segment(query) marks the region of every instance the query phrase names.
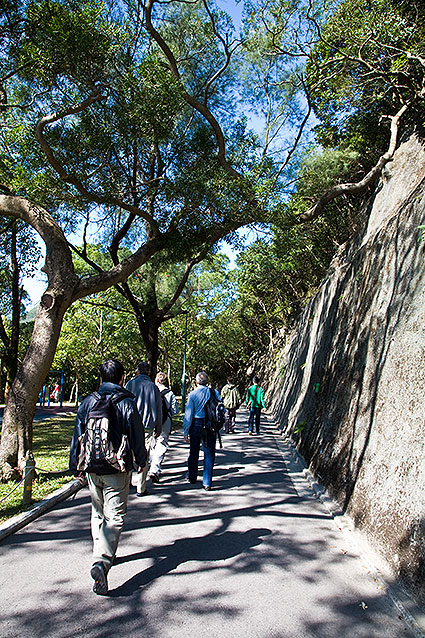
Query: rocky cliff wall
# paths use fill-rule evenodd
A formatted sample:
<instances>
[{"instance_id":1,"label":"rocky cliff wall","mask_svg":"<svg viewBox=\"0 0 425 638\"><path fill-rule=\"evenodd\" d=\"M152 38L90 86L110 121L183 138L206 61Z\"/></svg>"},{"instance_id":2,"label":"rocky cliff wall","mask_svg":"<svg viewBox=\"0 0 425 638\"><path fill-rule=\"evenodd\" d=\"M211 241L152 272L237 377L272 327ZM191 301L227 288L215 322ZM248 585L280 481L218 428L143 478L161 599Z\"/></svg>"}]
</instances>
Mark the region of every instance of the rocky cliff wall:
<instances>
[{"instance_id":1,"label":"rocky cliff wall","mask_svg":"<svg viewBox=\"0 0 425 638\"><path fill-rule=\"evenodd\" d=\"M319 292L309 303L268 374L269 388L266 396L283 433L292 437L315 475L392 565L396 573L421 602L425 602L425 248L419 237L418 226L425 223L425 150L423 142L415 136L401 144L378 187L370 207L367 226L363 235L350 245L343 247L333 262Z\"/></svg>"}]
</instances>

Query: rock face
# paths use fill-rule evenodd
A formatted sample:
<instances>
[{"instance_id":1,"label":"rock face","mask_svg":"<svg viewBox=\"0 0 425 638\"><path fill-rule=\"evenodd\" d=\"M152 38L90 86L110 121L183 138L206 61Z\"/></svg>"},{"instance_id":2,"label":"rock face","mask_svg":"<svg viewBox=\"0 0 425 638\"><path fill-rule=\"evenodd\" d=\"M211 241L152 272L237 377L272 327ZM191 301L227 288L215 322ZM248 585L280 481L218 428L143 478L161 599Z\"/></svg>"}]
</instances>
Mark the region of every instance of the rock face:
<instances>
[{"instance_id":1,"label":"rock face","mask_svg":"<svg viewBox=\"0 0 425 638\"><path fill-rule=\"evenodd\" d=\"M425 603L425 243L421 241L418 226L425 224L425 147L421 140L414 136L403 143L388 166L371 203L367 228L357 241L343 247L333 261L321 288L305 309L268 376L271 382L267 397L284 434L291 436L315 475L392 565L396 573L420 602Z\"/></svg>"}]
</instances>

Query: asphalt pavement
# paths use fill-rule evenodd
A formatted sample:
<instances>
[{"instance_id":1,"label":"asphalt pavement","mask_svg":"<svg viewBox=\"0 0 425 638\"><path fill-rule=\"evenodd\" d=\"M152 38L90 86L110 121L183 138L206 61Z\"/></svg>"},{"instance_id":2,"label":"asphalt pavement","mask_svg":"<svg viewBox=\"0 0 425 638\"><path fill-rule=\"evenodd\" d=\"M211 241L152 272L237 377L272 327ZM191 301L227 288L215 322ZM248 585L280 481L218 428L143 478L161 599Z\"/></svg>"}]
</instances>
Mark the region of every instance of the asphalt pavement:
<instances>
[{"instance_id":1,"label":"asphalt pavement","mask_svg":"<svg viewBox=\"0 0 425 638\"><path fill-rule=\"evenodd\" d=\"M0 543L0 636L17 638L110 638L118 636L157 638L398 638L422 635L387 587L370 561L372 554L364 550L341 517L332 516L328 505L317 498L291 446L283 441L274 424L263 416L261 436L247 436L246 411L240 410L237 419L237 433L223 436L223 449L217 451L212 492L204 492L201 480L195 487L184 481L188 448L180 431L173 435L160 483L151 487L151 493L140 499L131 491L125 528L120 541L117 560L109 575L110 594L105 598L92 593L89 572L91 564L90 503L86 487L73 498L64 501Z\"/></svg>"}]
</instances>

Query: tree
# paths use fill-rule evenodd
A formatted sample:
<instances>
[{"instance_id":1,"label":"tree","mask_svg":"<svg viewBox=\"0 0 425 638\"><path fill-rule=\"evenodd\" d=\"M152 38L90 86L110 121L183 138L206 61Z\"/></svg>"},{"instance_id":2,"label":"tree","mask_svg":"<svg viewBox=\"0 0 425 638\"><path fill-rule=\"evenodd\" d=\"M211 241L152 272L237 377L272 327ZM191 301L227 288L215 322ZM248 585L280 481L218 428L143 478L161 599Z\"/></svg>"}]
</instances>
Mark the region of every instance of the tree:
<instances>
[{"instance_id":1,"label":"tree","mask_svg":"<svg viewBox=\"0 0 425 638\"><path fill-rule=\"evenodd\" d=\"M195 58L177 61L154 25L153 2L146 3L144 22L138 5L135 10L130 2L121 4L122 16L97 3L69 1L26 3L19 14L11 4L2 31L7 56L2 60L4 121L2 146L7 150L2 168L3 193L0 197L0 214L23 221L39 233L46 245L46 262L43 268L49 282L36 316L31 343L15 379L4 414L0 454L1 471L6 478L21 467L31 448L33 415L36 398L53 359L64 314L73 302L123 281L159 251L171 248L181 256L211 245L260 213L250 181L242 176L244 162L240 159L237 171L226 149L227 135L209 108L220 104L226 84L222 79L230 52L212 13L201 9L201 2L189 17L201 24L211 56L208 62ZM113 267L82 279L76 274L66 233L83 222L86 229L101 222L109 236ZM227 116L223 119L229 133L243 140L244 134ZM176 164L172 153L180 144L186 156L184 167ZM192 82L193 78L203 87L203 102L194 96L198 90ZM190 174L192 187L188 197L183 176ZM131 253L121 258L120 247L127 243ZM16 30L9 29L12 12ZM193 152L193 148L202 149L203 156ZM148 34L159 44L153 47Z\"/></svg>"},{"instance_id":2,"label":"tree","mask_svg":"<svg viewBox=\"0 0 425 638\"><path fill-rule=\"evenodd\" d=\"M21 159L20 171L12 170L12 162L4 162L4 181L11 184L0 202L4 214L25 220L42 235L47 247L46 269L49 283L36 318L32 342L17 377L14 397L6 407L0 452L0 462L6 474L22 462L31 444L31 425L35 399L53 356L65 310L77 299L125 280L128 275L170 244L180 257L202 250L261 212L250 182L239 172L254 158L233 153L239 171L231 163L232 151L245 136L243 128L233 121L225 122L232 140L226 153L227 136L210 109L223 103L224 74L235 49L220 32L215 14L200 4L185 16L186 24L192 22L205 37L210 54L209 65L195 57L189 66L186 57L179 63L154 24L152 13L154 2L146 3L144 26L129 4L125 26L96 4L71 2L29 3L16 31L5 28L9 67L4 77L6 121L20 113L19 130L4 128L4 146L18 148ZM78 218L85 220L85 228L103 217L111 237L110 252L115 265L107 271L81 279L76 276L64 230L76 227ZM133 253L122 260L119 247L128 241ZM187 155L185 165L178 165L176 149ZM158 44L158 49L152 48L142 25ZM34 124L38 144L35 148L30 132ZM205 96L201 102L197 96L200 88ZM165 67L160 55L164 54L169 66ZM41 364L35 374L34 358ZM135 24L133 33L124 30ZM183 44L187 48L190 35Z\"/></svg>"},{"instance_id":3,"label":"tree","mask_svg":"<svg viewBox=\"0 0 425 638\"><path fill-rule=\"evenodd\" d=\"M23 276L31 274L39 257L39 251L32 237L22 225L14 221L9 221L4 224L0 237L0 281L1 291L0 314L0 332L2 368L4 372L4 396L6 400L11 386L16 375L19 357L20 335L20 323L22 318L24 307L23 303L27 296L22 285Z\"/></svg>"},{"instance_id":4,"label":"tree","mask_svg":"<svg viewBox=\"0 0 425 638\"><path fill-rule=\"evenodd\" d=\"M423 101L425 96L424 15L423 3L377 0L347 0L331 2L305 2L278 0L254 0L248 3L249 16L256 31L256 43L270 63L270 71L267 77L267 87L277 85L290 94L297 79L304 89L307 108L313 110L320 121L316 129L316 139L330 150L357 151L359 159L354 173L355 181L334 184L319 196L313 206L306 204L304 211L300 211L299 221L303 223L318 217L329 203L342 195L358 195L374 184L385 166L392 158L398 142L401 123L419 124L423 118ZM279 126L282 115L281 106L277 105L274 115L275 126ZM287 70L288 61L292 61L289 76ZM390 123L390 135L386 130Z\"/></svg>"},{"instance_id":5,"label":"tree","mask_svg":"<svg viewBox=\"0 0 425 638\"><path fill-rule=\"evenodd\" d=\"M368 150L369 160L368 172L356 182L338 184L324 193L313 206L300 217L304 221L316 217L330 201L343 194L357 194L374 184L385 166L392 158L398 143L399 131L403 122L413 128L420 122L424 112L425 84L425 60L424 56L425 14L423 5L415 2L409 6L404 2L376 0L366 3L356 0L346 0L340 4L324 26L317 29L317 40L307 67L308 84L312 87L311 98L313 107L323 123L318 130L320 140L325 144L329 137L343 149L353 148L363 154L365 146ZM390 138L385 148L383 130L390 123Z\"/></svg>"},{"instance_id":6,"label":"tree","mask_svg":"<svg viewBox=\"0 0 425 638\"><path fill-rule=\"evenodd\" d=\"M132 314L138 327L140 335L143 341L145 351L143 357L149 361L152 378L156 375L159 352L159 331L162 324L185 312L181 307L181 302L187 301L190 296L190 288L189 279L194 267L206 258L205 252L194 256L184 264L176 263L166 259L164 255L154 255L149 262L139 269L128 281L117 284L110 290L108 295L103 295L101 299L86 302L98 307ZM86 272L88 266L96 271L101 270L100 263L104 268L109 259L99 248L87 250L87 245L84 250L77 250L80 257L80 261L87 265L80 272ZM123 298L127 303L123 304Z\"/></svg>"},{"instance_id":7,"label":"tree","mask_svg":"<svg viewBox=\"0 0 425 638\"><path fill-rule=\"evenodd\" d=\"M114 286L103 293L97 293L75 303L66 313L53 365L57 369L65 369L65 378L76 380L80 392L86 393L93 389L98 376L98 367L105 357L115 357L122 361L127 374L132 375L139 361L147 356L146 347L140 334L139 319L145 320L144 313L138 320L131 305ZM128 286L140 308L147 307L147 320L152 315L151 295L154 294L156 307L160 309L165 307L175 295L175 289L181 284L182 278L186 281L180 296L170 308L167 314L159 313L160 322L155 317L155 325L158 329L158 351L154 353L162 368L168 372L170 380L180 379L182 365L184 340L183 335L184 328L179 320L189 314L191 324L194 317L207 311L212 315L215 308L223 305L219 290L224 288L227 275L228 258L222 255L214 255L192 268L188 276L186 264L155 264L149 263L128 279ZM80 273L88 267L76 258L76 268ZM90 255L98 252L99 248L91 246ZM143 271L147 268L153 268L148 277ZM192 333L189 337L189 349L192 350Z\"/></svg>"},{"instance_id":8,"label":"tree","mask_svg":"<svg viewBox=\"0 0 425 638\"><path fill-rule=\"evenodd\" d=\"M177 310L173 319L162 324L159 333L160 345L159 364L162 369L167 371L173 380L179 379L182 371L184 347L186 341L186 356L187 366L186 375L193 378L198 371L203 368L208 370L213 379L218 379L219 357L226 342L220 343L220 336L214 333L217 317L230 304L232 297L232 271L228 270L229 258L219 253L210 256L194 267L179 302Z\"/></svg>"}]
</instances>

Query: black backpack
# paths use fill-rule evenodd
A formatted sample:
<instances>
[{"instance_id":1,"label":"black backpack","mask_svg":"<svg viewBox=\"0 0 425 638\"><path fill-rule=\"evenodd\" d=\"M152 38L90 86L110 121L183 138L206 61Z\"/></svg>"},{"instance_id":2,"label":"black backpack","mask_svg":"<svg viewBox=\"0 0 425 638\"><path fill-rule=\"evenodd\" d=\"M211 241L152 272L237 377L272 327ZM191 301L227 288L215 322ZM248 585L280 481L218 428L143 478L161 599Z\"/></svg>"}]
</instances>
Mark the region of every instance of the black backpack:
<instances>
[{"instance_id":1,"label":"black backpack","mask_svg":"<svg viewBox=\"0 0 425 638\"><path fill-rule=\"evenodd\" d=\"M164 424L168 417L171 420L170 408L169 408L165 399L165 395L169 392L169 388L165 388L161 391L160 391L162 403L162 424Z\"/></svg>"},{"instance_id":2,"label":"black backpack","mask_svg":"<svg viewBox=\"0 0 425 638\"><path fill-rule=\"evenodd\" d=\"M204 427L206 431L214 432L214 434L218 436L220 447L222 447L220 432L224 424L225 418L225 409L223 403L218 400L214 390L210 387L210 396L204 407L205 419L205 425Z\"/></svg>"},{"instance_id":3,"label":"black backpack","mask_svg":"<svg viewBox=\"0 0 425 638\"><path fill-rule=\"evenodd\" d=\"M98 474L112 474L127 471L126 463L128 459L128 440L123 430L122 417L116 405L129 395L124 393L118 393L111 395L104 395L94 392L92 396L97 400L88 413L85 428L79 440L78 470Z\"/></svg>"}]
</instances>

